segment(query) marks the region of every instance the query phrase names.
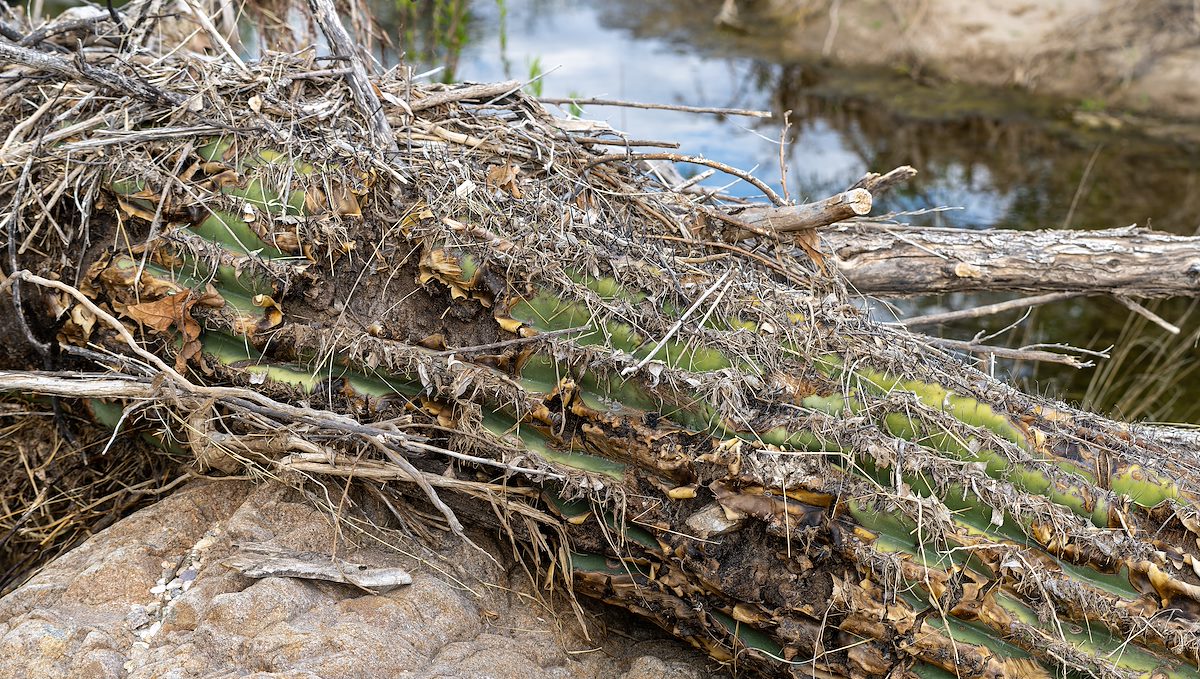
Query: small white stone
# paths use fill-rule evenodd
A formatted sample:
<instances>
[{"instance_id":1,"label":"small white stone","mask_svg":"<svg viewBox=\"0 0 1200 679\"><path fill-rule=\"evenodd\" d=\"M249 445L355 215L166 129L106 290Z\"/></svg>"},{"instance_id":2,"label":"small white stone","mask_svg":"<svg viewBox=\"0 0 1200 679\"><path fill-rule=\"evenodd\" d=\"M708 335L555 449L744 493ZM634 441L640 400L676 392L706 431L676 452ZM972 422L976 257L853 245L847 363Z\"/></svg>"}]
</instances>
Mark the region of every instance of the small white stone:
<instances>
[{"instance_id":1,"label":"small white stone","mask_svg":"<svg viewBox=\"0 0 1200 679\"><path fill-rule=\"evenodd\" d=\"M126 617L126 623L130 629L136 629L142 627L150 622L150 616L146 607L139 605L132 605L129 612Z\"/></svg>"}]
</instances>

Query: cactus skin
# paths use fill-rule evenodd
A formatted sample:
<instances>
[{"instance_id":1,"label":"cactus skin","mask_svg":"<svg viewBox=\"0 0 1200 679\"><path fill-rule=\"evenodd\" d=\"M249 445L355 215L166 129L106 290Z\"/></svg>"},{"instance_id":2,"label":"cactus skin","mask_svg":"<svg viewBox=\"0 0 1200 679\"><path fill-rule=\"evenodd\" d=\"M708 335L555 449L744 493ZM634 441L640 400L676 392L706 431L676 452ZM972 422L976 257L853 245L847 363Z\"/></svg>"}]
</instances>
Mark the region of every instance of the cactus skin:
<instances>
[{"instance_id":1,"label":"cactus skin","mask_svg":"<svg viewBox=\"0 0 1200 679\"><path fill-rule=\"evenodd\" d=\"M531 344L501 366L383 338L338 339L333 327L313 340L290 314L287 283L312 263L295 244L276 242L274 220L311 217L317 203L302 185L322 169L272 150L250 152L225 137L200 147L198 155L214 173L233 171L241 181L213 184L207 199L246 203L262 214L262 223L221 208L186 226L189 237L157 242L147 274L187 289L208 281L225 297L227 308L200 313L204 354L222 379L268 385L316 400L337 380L342 396L371 410L390 403L451 419L465 397L480 411L472 436L560 472L572 482L544 484L533 505L557 518L569 539L575 591L635 612L724 662L777 676L881 676L890 672L928 677L1148 676L1197 677L1197 581L1190 551L1154 541L1144 527L1195 507L1195 498L1155 471L1119 460L1105 467L1044 432L1067 413L1010 413L947 386L906 378L829 353L807 359L815 388L790 394L792 408L741 421L727 416L719 399L686 386L729 370L773 378L766 368L689 338L658 341L628 324L592 315L587 305L550 286L521 291L488 289L486 259L419 236L421 290L466 307L483 306L506 335L526 338L575 329L549 342ZM667 324L683 316L680 304L653 300L613 279L567 270L569 280L602 300L654 307ZM757 321L709 316L702 327L714 333L760 333ZM121 179L107 188L130 205L158 194L144 182ZM114 300L144 283L115 277L96 284ZM659 376L623 371L624 357L653 363ZM851 439L830 422L861 419L863 435ZM579 488L615 490L622 500L609 503ZM297 178L289 185L270 179L283 167ZM261 299L280 300L276 319ZM127 271L135 261L127 256L115 264ZM180 431L159 441L186 441Z\"/></svg>"}]
</instances>

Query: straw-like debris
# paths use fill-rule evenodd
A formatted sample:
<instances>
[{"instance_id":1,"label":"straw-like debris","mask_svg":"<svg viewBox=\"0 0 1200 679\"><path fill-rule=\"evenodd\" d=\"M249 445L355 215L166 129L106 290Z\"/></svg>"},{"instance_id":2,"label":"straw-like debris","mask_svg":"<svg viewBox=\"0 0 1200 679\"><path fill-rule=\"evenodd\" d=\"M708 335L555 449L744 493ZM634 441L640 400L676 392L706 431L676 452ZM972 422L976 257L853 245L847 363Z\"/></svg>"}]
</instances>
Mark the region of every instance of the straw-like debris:
<instances>
[{"instance_id":1,"label":"straw-like debris","mask_svg":"<svg viewBox=\"0 0 1200 679\"><path fill-rule=\"evenodd\" d=\"M613 132L598 124L557 118L513 84L437 86L411 82L402 68L368 77L354 54L268 53L254 63L182 49L144 28L153 5L134 2L119 23L98 18L80 31L44 30L35 47L20 47L34 27L6 22L0 193L4 214L6 332L22 341L25 363L10 349L0 391L90 402L94 418L125 436L136 432L214 472L262 474L292 480L346 477L406 499L398 520L460 532L463 514L503 529L524 554L576 592L628 608L731 665L769 676L850 676L951 672L965 677L1085 675L1126 678L1159 667L1183 677L1200 661L1196 435L1120 424L1011 390L901 329L865 320L821 260L811 226L775 229L770 215L798 215L795 206L724 206L711 195L672 190L647 164L662 154L612 153Z\"/></svg>"}]
</instances>

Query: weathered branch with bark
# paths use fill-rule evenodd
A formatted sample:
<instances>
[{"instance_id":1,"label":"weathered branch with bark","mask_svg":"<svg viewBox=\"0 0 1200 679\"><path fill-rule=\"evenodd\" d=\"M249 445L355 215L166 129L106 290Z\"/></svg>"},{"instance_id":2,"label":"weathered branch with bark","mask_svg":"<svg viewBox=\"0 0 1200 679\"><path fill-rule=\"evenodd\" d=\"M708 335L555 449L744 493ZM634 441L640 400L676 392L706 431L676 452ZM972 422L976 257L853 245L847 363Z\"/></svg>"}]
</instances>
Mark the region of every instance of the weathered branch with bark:
<instances>
[{"instance_id":1,"label":"weathered branch with bark","mask_svg":"<svg viewBox=\"0 0 1200 679\"><path fill-rule=\"evenodd\" d=\"M820 228L834 223L870 214L873 201L871 192L862 188L854 188L817 202L778 207L757 207L733 212L734 216L757 229L739 234L735 238L749 238L758 233L766 232L782 236L787 234Z\"/></svg>"},{"instance_id":2,"label":"weathered branch with bark","mask_svg":"<svg viewBox=\"0 0 1200 679\"><path fill-rule=\"evenodd\" d=\"M1030 231L905 227L865 224L838 224L821 232L824 248L833 255L830 259L853 287L864 294L901 296L955 292L998 291L1104 293L1137 297L1200 296L1200 237L1179 236L1132 227L1091 231Z\"/></svg>"}]
</instances>

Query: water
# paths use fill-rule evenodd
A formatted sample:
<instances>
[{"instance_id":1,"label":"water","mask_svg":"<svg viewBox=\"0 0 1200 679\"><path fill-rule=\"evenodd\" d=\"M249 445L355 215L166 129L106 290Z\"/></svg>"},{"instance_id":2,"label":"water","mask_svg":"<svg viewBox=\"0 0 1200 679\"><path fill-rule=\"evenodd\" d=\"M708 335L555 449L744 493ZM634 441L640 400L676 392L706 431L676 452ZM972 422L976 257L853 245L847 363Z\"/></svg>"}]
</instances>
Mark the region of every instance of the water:
<instances>
[{"instance_id":1,"label":"water","mask_svg":"<svg viewBox=\"0 0 1200 679\"><path fill-rule=\"evenodd\" d=\"M903 73L782 60L759 52L753 39L716 30L711 24L720 2L587 2L567 0L465 1L458 46L419 30L406 33L410 62L425 68L450 64L432 78L476 81L538 78L526 90L550 97L594 97L775 111L775 120L588 106L583 117L604 120L633 138L679 141L682 149L752 171L778 191L802 200L822 198L844 189L865 173L910 164L922 171L916 180L878 201L875 213L949 206L956 209L911 217L910 223L973 229L1106 228L1136 223L1190 236L1200 223L1200 157L1194 148L1133 133L1091 128L1076 122L1079 106L1010 92L920 83ZM1042 342L1063 342L1094 349L1116 346L1112 363L1083 371L1044 364L999 364L996 371L1024 386L1128 417L1200 422L1200 381L1189 371L1197 369L1198 312L1184 299L1151 305L1164 317L1185 327L1176 339L1105 297L1043 306L1024 319L1015 313L929 331L964 339L1018 324L992 342L1016 346ZM904 315L999 301L1003 295L957 295L902 300L896 304ZM758 194L750 185L719 175L704 182L749 198ZM379 8L383 23L399 21L394 4ZM791 109L791 126L784 135L780 113ZM890 319L887 305L875 304L871 313ZM788 169L785 183L780 170L780 139ZM683 167L685 175L705 169Z\"/></svg>"}]
</instances>

